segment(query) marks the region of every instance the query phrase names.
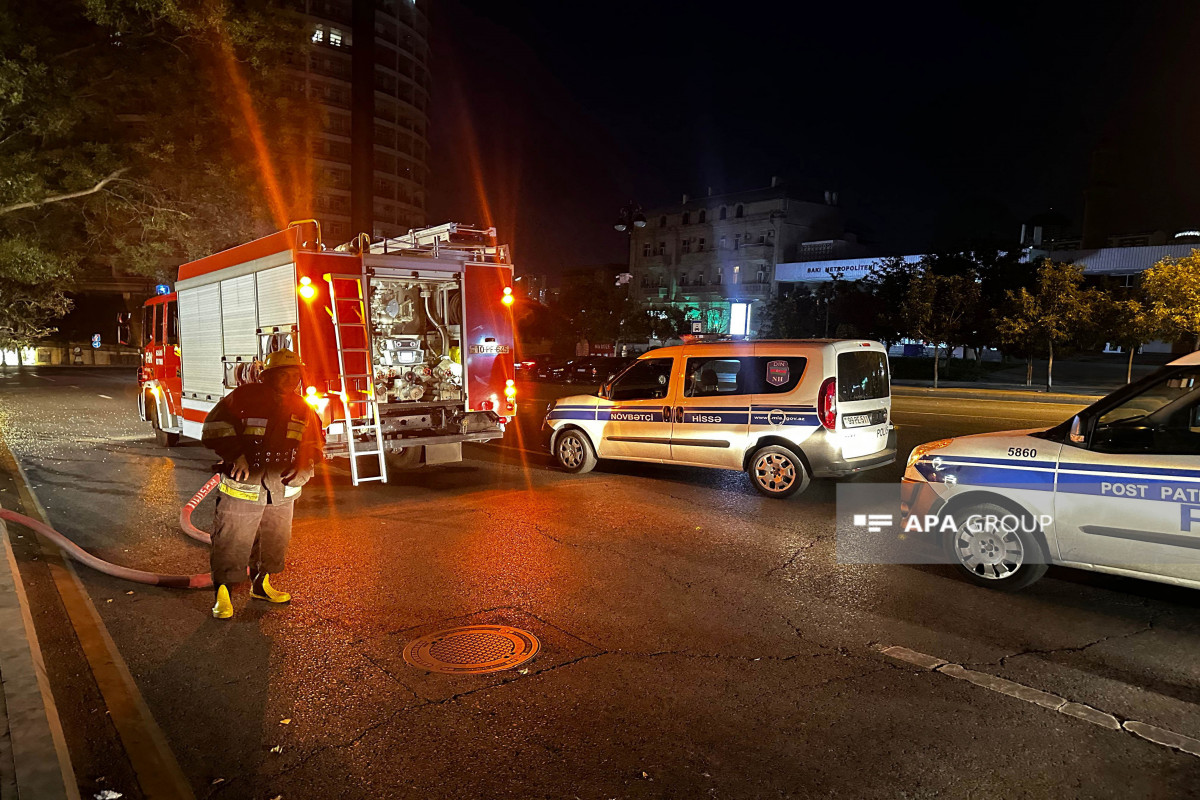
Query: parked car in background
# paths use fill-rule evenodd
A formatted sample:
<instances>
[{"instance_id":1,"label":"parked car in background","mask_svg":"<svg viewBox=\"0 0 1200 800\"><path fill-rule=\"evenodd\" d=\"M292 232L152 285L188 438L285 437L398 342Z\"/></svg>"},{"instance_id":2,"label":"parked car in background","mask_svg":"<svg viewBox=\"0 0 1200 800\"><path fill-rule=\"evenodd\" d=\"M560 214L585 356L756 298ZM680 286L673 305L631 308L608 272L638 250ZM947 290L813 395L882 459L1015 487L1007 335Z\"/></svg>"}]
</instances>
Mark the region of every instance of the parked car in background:
<instances>
[{"instance_id":1,"label":"parked car in background","mask_svg":"<svg viewBox=\"0 0 1200 800\"><path fill-rule=\"evenodd\" d=\"M516 371L527 378L535 377L538 367L552 359L551 354L539 354L524 357L516 361L514 365Z\"/></svg>"},{"instance_id":2,"label":"parked car in background","mask_svg":"<svg viewBox=\"0 0 1200 800\"><path fill-rule=\"evenodd\" d=\"M610 356L590 356L576 359L570 362L566 371L566 381L573 383L599 384L609 379L633 360Z\"/></svg>"},{"instance_id":3,"label":"parked car in background","mask_svg":"<svg viewBox=\"0 0 1200 800\"><path fill-rule=\"evenodd\" d=\"M566 369L569 362L564 359L547 359L544 361L539 361L533 371L533 375L537 380L548 381L553 381L562 380Z\"/></svg>"}]
</instances>

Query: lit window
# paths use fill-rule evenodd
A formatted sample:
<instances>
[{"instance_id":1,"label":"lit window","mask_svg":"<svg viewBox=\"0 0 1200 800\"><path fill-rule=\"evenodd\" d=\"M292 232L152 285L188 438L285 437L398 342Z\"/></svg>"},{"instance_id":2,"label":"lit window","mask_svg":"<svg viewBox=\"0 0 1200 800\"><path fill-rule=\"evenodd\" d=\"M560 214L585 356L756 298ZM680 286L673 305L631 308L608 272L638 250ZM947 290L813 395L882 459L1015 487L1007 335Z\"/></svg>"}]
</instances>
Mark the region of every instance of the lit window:
<instances>
[{"instance_id":1,"label":"lit window","mask_svg":"<svg viewBox=\"0 0 1200 800\"><path fill-rule=\"evenodd\" d=\"M740 266L736 265L733 268L732 283L735 284L739 283L740 270Z\"/></svg>"},{"instance_id":2,"label":"lit window","mask_svg":"<svg viewBox=\"0 0 1200 800\"><path fill-rule=\"evenodd\" d=\"M343 35L340 29L332 28L329 33L329 44L336 46L342 46Z\"/></svg>"},{"instance_id":3,"label":"lit window","mask_svg":"<svg viewBox=\"0 0 1200 800\"><path fill-rule=\"evenodd\" d=\"M324 37L324 33L323 28L317 27L312 36L312 43L319 43L323 41Z\"/></svg>"},{"instance_id":4,"label":"lit window","mask_svg":"<svg viewBox=\"0 0 1200 800\"><path fill-rule=\"evenodd\" d=\"M736 336L745 336L749 334L750 306L748 303L730 303L730 334Z\"/></svg>"}]
</instances>

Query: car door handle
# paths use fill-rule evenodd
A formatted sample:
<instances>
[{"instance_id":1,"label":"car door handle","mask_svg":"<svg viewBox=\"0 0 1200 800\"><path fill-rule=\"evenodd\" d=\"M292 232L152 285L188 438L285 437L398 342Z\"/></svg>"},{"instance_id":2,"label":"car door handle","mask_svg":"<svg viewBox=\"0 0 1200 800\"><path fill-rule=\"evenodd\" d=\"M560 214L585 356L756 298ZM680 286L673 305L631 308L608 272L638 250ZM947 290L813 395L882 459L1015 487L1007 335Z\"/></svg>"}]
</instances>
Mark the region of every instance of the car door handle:
<instances>
[{"instance_id":1,"label":"car door handle","mask_svg":"<svg viewBox=\"0 0 1200 800\"><path fill-rule=\"evenodd\" d=\"M662 410L663 416L663 420L666 422L672 422L672 409L668 406L664 406Z\"/></svg>"},{"instance_id":2,"label":"car door handle","mask_svg":"<svg viewBox=\"0 0 1200 800\"><path fill-rule=\"evenodd\" d=\"M684 423L684 409L681 405L680 407L676 407L676 414L675 421L680 423Z\"/></svg>"}]
</instances>

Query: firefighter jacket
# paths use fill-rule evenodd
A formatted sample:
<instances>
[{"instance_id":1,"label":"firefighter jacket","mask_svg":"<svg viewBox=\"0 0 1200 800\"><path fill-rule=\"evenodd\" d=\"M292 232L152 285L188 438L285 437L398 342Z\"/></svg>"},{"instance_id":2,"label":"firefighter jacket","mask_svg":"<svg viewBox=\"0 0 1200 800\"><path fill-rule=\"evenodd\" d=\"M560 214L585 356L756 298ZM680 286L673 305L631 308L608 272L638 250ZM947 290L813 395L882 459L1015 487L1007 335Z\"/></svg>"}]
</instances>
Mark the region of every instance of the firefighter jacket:
<instances>
[{"instance_id":1,"label":"firefighter jacket","mask_svg":"<svg viewBox=\"0 0 1200 800\"><path fill-rule=\"evenodd\" d=\"M222 477L220 490L229 496L261 504L282 502L294 498L313 474L316 462L323 454L323 426L313 410L297 393L278 394L264 384L255 383L241 386L219 401L206 417L202 432L202 443L220 456ZM235 481L230 474L234 461L242 455L248 464L250 475L243 481ZM297 474L285 485L281 475L294 464Z\"/></svg>"}]
</instances>

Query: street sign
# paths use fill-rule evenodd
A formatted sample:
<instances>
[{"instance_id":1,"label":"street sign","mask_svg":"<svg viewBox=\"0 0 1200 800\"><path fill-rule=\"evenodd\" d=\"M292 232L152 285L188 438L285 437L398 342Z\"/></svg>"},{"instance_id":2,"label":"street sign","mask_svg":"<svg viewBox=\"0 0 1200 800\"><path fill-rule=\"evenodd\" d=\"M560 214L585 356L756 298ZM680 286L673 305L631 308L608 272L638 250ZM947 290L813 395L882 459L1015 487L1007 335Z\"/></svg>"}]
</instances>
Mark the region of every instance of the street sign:
<instances>
[{"instance_id":1,"label":"street sign","mask_svg":"<svg viewBox=\"0 0 1200 800\"><path fill-rule=\"evenodd\" d=\"M696 320L690 321L690 332L693 334L698 334L702 333L703 329L703 325L702 321Z\"/></svg>"},{"instance_id":2,"label":"street sign","mask_svg":"<svg viewBox=\"0 0 1200 800\"><path fill-rule=\"evenodd\" d=\"M91 340L91 344L93 348L101 348L101 334L97 333L92 336Z\"/></svg>"}]
</instances>

